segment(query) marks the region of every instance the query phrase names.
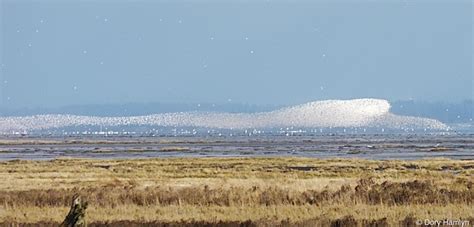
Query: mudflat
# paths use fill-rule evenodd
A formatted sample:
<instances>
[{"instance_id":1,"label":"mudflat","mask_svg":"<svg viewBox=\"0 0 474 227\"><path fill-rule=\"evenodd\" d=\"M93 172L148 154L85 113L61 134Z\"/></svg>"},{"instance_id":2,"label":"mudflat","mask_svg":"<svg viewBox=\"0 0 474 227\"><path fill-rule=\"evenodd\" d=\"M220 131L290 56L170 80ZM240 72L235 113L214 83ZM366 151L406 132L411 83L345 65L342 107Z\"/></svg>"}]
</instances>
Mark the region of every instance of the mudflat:
<instances>
[{"instance_id":1,"label":"mudflat","mask_svg":"<svg viewBox=\"0 0 474 227\"><path fill-rule=\"evenodd\" d=\"M155 137L139 136L135 137L105 136L43 137L6 137L0 138L0 160L12 160L16 159L31 160L50 160L60 158L126 159L147 158L178 157L300 157L323 158L358 158L378 160L411 160L425 158L445 158L467 160L474 160L474 136L469 134L451 134L447 135L433 134L346 134L342 135L313 135L281 136L276 135L254 136L200 136L178 137L171 136Z\"/></svg>"}]
</instances>

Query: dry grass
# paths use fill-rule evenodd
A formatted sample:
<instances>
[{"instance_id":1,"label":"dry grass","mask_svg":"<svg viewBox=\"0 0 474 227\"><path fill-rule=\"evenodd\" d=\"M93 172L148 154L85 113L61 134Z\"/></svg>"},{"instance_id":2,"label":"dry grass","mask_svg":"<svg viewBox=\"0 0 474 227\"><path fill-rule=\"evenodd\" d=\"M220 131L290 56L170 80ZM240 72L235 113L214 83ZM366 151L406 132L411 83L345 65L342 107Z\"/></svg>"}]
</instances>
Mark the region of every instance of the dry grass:
<instances>
[{"instance_id":1,"label":"dry grass","mask_svg":"<svg viewBox=\"0 0 474 227\"><path fill-rule=\"evenodd\" d=\"M178 206L141 206L131 205L115 207L92 207L88 212L88 220L91 222L101 222L122 221L126 220L133 221L150 222L155 221L168 222L189 221L193 220L198 221L225 221L223 222L254 220L252 221L270 220L276 222L288 221L296 223L306 220L319 219L324 221L340 219L349 215L354 217L357 220L378 220L386 218L388 223L397 223L403 220L407 216L412 214L414 210L419 210L416 215L421 219L427 218L432 219L440 219L451 218L456 219L473 213L474 208L466 206L446 205L432 205L428 206L422 205L398 206L394 206L389 209L383 205L379 205L369 206L361 204L348 207L342 206L338 205L318 206L310 206L312 205L298 206L287 205L283 206L264 206L244 207L234 206L230 207L214 206L209 206L203 207L186 205ZM28 210L29 223L36 223L41 221L56 222L61 222L64 218L63 214L67 213L68 209L64 207L49 207L43 208L37 207L33 207ZM10 221L15 220L19 221L25 219L23 212L7 212L6 215Z\"/></svg>"},{"instance_id":2,"label":"dry grass","mask_svg":"<svg viewBox=\"0 0 474 227\"><path fill-rule=\"evenodd\" d=\"M406 218L414 216L418 219L472 219L474 215L474 189L473 185L474 161L459 161L446 159L407 161L376 161L352 159L268 158L175 158L169 159L117 160L92 160L64 159L49 161L13 161L0 163L0 223L36 223L45 222L44 226L62 221L68 209L70 198L76 191L82 193L89 201L88 220L96 224L123 221L122 225L143 224L148 223L152 225L193 223L193 221L208 223L224 222L229 225L249 221L247 225L313 225L350 223L354 221L360 224L381 223L386 225L399 224Z\"/></svg>"}]
</instances>

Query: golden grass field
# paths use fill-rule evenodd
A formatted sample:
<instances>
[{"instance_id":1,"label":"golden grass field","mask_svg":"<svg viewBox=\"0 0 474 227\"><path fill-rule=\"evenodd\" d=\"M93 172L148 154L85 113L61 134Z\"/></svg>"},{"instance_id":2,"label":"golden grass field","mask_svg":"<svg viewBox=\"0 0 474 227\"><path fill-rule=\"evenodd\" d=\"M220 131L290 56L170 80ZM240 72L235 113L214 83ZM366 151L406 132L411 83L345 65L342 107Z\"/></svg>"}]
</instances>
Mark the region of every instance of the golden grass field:
<instances>
[{"instance_id":1,"label":"golden grass field","mask_svg":"<svg viewBox=\"0 0 474 227\"><path fill-rule=\"evenodd\" d=\"M447 159L435 159L411 161L376 161L357 159L268 158L165 158L161 159L118 160L62 159L47 161L14 161L0 162L0 225L11 226L22 224L46 226L56 225L62 222L69 209L71 197L78 192L90 203L85 217L90 226L112 225L117 226L200 226L218 225L223 226L371 226L411 225L417 220L432 219L468 220L474 225L474 161L463 161Z\"/></svg>"}]
</instances>

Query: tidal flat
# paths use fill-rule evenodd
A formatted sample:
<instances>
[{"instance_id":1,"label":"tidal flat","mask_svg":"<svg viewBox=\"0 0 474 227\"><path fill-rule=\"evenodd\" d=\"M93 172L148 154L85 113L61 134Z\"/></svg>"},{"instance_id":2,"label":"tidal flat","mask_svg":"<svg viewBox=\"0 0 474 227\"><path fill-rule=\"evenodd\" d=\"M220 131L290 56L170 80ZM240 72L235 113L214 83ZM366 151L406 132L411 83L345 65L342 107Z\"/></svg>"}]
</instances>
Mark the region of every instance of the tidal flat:
<instances>
[{"instance_id":1,"label":"tidal flat","mask_svg":"<svg viewBox=\"0 0 474 227\"><path fill-rule=\"evenodd\" d=\"M464 160L474 160L474 135L466 134L352 134L310 135L303 134L292 136L273 135L251 136L159 136L155 137L143 136L80 136L54 137L0 137L0 160L51 160L61 158L125 159L155 158L206 157L299 157L322 158L355 158L375 160L415 160L425 158L444 158Z\"/></svg>"}]
</instances>

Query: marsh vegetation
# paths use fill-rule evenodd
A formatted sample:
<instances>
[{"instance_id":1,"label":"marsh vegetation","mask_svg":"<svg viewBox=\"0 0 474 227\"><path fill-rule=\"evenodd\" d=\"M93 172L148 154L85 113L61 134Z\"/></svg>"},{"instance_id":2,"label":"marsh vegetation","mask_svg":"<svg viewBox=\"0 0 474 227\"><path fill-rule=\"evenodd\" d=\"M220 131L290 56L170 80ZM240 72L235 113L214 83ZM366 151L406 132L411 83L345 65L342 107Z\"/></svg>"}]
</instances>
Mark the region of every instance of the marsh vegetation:
<instances>
[{"instance_id":1,"label":"marsh vegetation","mask_svg":"<svg viewBox=\"0 0 474 227\"><path fill-rule=\"evenodd\" d=\"M412 161L374 161L358 159L265 158L171 158L165 159L114 160L60 159L49 161L9 161L0 163L0 223L4 225L27 223L47 226L61 223L68 211L72 195L79 192L88 202L87 218L89 225L96 226L113 223L124 226L149 224L154 226L167 224L184 225L204 225L208 224L260 226L289 225L307 225L356 223L360 225L391 225L421 219L458 219L474 221L474 189L473 185L474 161L435 159Z\"/></svg>"}]
</instances>

